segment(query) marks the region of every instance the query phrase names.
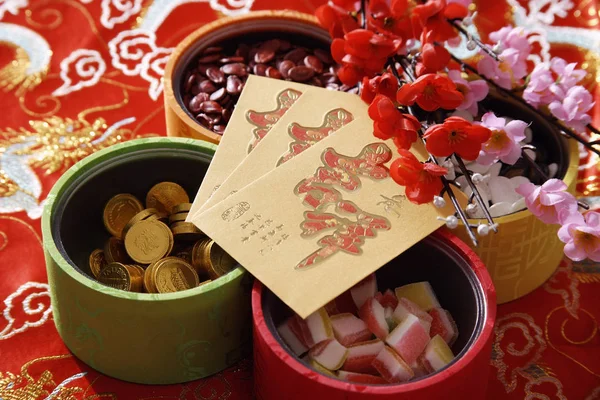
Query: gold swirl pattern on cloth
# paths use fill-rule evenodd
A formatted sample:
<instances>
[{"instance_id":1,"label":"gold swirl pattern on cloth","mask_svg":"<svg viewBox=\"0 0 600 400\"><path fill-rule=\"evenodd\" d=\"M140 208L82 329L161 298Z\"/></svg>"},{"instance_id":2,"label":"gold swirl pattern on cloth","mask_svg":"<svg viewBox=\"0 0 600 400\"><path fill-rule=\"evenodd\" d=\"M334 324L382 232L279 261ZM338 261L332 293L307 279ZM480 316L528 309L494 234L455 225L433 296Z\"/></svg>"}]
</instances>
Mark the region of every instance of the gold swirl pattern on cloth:
<instances>
[{"instance_id":1,"label":"gold swirl pattern on cloth","mask_svg":"<svg viewBox=\"0 0 600 400\"><path fill-rule=\"evenodd\" d=\"M560 331L561 339L567 343L573 345L582 345L591 342L598 334L598 323L594 316L589 311L584 309L580 309L577 317L573 317L564 306L557 307L550 311L546 317L545 323L544 336L549 347L586 371L595 377L600 378L600 372L594 371L579 360L563 351L566 347L554 342L551 336L549 327L551 320L556 313L562 310L567 311L567 314L560 324L561 328ZM577 339L569 338L566 332L569 319L573 323L577 323L581 326L587 327L590 331L587 337ZM585 316L587 321L582 318Z\"/></svg>"},{"instance_id":2,"label":"gold swirl pattern on cloth","mask_svg":"<svg viewBox=\"0 0 600 400\"><path fill-rule=\"evenodd\" d=\"M535 323L533 317L525 313L512 313L497 319L494 330L495 338L492 349L491 366L496 369L497 378L505 388L506 393L512 392L517 388L520 376L527 382L538 382L551 376L551 370L540 362L544 351L547 347L543 337L542 329ZM520 335L520 341L525 341L519 349L514 336L508 332L515 332ZM507 356L511 357L510 362L506 360ZM504 346L505 338L508 343Z\"/></svg>"},{"instance_id":3,"label":"gold swirl pattern on cloth","mask_svg":"<svg viewBox=\"0 0 600 400\"><path fill-rule=\"evenodd\" d=\"M73 400L81 394L83 400L89 400L103 398L118 399L115 395L109 393L86 396L89 389L93 384L95 380L85 389L79 386L73 385L72 382L82 378L88 373L85 372L77 373L57 383L51 369L45 369L38 375L33 376L28 370L35 364L44 363L50 363L52 366L52 362L72 358L73 356L69 354L64 355L48 356L34 359L26 363L22 366L19 374L14 374L10 372L0 373L0 399L7 400L35 400L42 399Z\"/></svg>"}]
</instances>

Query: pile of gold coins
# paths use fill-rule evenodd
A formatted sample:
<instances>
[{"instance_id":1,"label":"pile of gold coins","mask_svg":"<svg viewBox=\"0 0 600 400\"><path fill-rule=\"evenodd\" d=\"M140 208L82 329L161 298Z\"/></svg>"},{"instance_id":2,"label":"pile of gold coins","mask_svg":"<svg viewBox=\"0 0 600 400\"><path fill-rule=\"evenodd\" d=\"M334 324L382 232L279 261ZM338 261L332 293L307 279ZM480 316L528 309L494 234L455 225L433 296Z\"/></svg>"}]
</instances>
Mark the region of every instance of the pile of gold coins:
<instances>
[{"instance_id":1,"label":"pile of gold coins","mask_svg":"<svg viewBox=\"0 0 600 400\"><path fill-rule=\"evenodd\" d=\"M94 278L107 286L132 292L163 293L174 292L189 289L210 282L234 269L238 263L193 224L185 221L191 206L188 194L180 185L172 182L161 182L152 187L147 194L145 201L146 209L135 196L126 193L118 194L110 199L105 206L103 214L103 222L108 232L112 235L106 242L103 248L94 250L89 257L89 268Z\"/></svg>"}]
</instances>

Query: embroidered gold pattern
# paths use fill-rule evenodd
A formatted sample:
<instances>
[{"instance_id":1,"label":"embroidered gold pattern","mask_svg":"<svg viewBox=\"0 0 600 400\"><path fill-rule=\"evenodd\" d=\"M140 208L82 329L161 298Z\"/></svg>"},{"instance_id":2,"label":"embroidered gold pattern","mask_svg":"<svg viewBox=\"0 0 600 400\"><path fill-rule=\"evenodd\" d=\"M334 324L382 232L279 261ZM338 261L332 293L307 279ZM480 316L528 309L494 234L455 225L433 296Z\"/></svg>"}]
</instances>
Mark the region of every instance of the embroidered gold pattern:
<instances>
[{"instance_id":1,"label":"embroidered gold pattern","mask_svg":"<svg viewBox=\"0 0 600 400\"><path fill-rule=\"evenodd\" d=\"M538 365L544 351L547 347L543 337L541 328L536 325L533 319L530 315L523 313L512 313L498 319L494 329L495 337L492 354L491 365L497 369L497 378L503 385L507 393L514 391L517 387L519 376L529 381L537 379L530 373L534 370L539 375L540 369L531 366ZM521 336L517 342L511 332L515 332ZM512 357L510 363L505 359L507 355ZM503 345L505 338L508 343ZM519 366L517 361L522 361Z\"/></svg>"},{"instance_id":2,"label":"embroidered gold pattern","mask_svg":"<svg viewBox=\"0 0 600 400\"><path fill-rule=\"evenodd\" d=\"M83 394L82 400L89 400L101 398L107 398L116 399L115 395L108 393L102 393L85 396L89 387L84 390L82 387L75 386L72 382L86 375L86 371L72 376L60 382L55 382L55 378L50 370L46 369L37 376L32 376L28 369L34 364L45 362L49 362L71 358L71 354L42 357L30 361L23 365L19 374L14 374L10 372L4 373L0 372L0 399L7 400L39 400L43 399L68 400L74 400L76 395Z\"/></svg>"},{"instance_id":3,"label":"embroidered gold pattern","mask_svg":"<svg viewBox=\"0 0 600 400\"><path fill-rule=\"evenodd\" d=\"M556 312L560 311L565 309L565 307L557 307L549 312L547 316L546 316L544 333L546 341L548 344L548 346L574 363L592 375L596 377L600 378L600 372L596 372L591 369L562 350L551 340L549 326L550 320ZM589 336L592 338L594 338L598 330L597 321L593 318L594 326L592 330L594 334ZM567 337L566 337L564 332L561 332L561 338L568 342L571 340ZM591 315L587 310L581 309L585 315Z\"/></svg>"},{"instance_id":4,"label":"embroidered gold pattern","mask_svg":"<svg viewBox=\"0 0 600 400\"><path fill-rule=\"evenodd\" d=\"M30 143L23 150L14 151L18 155L30 155L35 156L29 158L31 166L44 169L47 174L53 173L61 169L65 170L74 163L96 151L122 141L129 131L124 129L117 129L112 132L108 132L108 137L102 138L107 132L108 126L103 118L97 118L91 124L81 119L75 120L68 118L53 117L42 120L33 120L29 122L31 130L22 129L16 130L9 128L4 131L0 131L0 155L11 145L18 143Z\"/></svg>"},{"instance_id":5,"label":"embroidered gold pattern","mask_svg":"<svg viewBox=\"0 0 600 400\"><path fill-rule=\"evenodd\" d=\"M0 70L0 88L7 92L11 91L16 89L15 94L17 96L22 96L26 92L31 90L41 83L48 71L48 66L40 72L28 75L27 70L30 65L30 60L25 50L10 43L0 42L1 45L9 46L14 48L15 54L13 61Z\"/></svg>"}]
</instances>

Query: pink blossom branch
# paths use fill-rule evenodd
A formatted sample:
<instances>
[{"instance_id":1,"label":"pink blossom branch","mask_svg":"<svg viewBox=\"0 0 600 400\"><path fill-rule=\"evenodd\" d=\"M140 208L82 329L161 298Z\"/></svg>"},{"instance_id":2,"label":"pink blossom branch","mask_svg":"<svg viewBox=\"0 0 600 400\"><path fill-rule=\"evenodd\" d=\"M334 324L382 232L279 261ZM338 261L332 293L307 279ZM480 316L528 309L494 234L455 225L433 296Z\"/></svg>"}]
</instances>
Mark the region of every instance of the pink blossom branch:
<instances>
[{"instance_id":1,"label":"pink blossom branch","mask_svg":"<svg viewBox=\"0 0 600 400\"><path fill-rule=\"evenodd\" d=\"M600 150L593 147L596 144L600 144L600 141L596 142L588 142L578 134L555 117L541 112L527 102L521 97L515 94L510 90L504 88L498 85L492 80L479 73L477 69L466 63L452 54L451 53L451 58L465 69L482 79L504 94L519 102L533 112L545 118L549 121L556 127L562 131L567 135L582 144L589 150L599 155L600 155ZM589 124L586 127L596 133L600 134L599 130Z\"/></svg>"},{"instance_id":2,"label":"pink blossom branch","mask_svg":"<svg viewBox=\"0 0 600 400\"><path fill-rule=\"evenodd\" d=\"M491 57L497 61L500 61L498 55L492 50L477 38L470 33L460 24L460 20L448 20L448 22L456 28L462 34L469 40L471 40L487 54Z\"/></svg>"}]
</instances>

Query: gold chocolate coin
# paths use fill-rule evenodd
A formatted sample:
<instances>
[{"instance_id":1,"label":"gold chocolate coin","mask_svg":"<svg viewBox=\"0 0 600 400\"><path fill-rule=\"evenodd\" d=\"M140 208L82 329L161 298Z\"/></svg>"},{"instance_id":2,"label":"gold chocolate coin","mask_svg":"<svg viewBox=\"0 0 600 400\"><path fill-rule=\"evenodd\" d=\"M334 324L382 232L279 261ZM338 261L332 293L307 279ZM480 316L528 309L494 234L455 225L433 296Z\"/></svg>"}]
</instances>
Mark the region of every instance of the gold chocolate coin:
<instances>
[{"instance_id":1,"label":"gold chocolate coin","mask_svg":"<svg viewBox=\"0 0 600 400\"><path fill-rule=\"evenodd\" d=\"M186 248L180 248L176 251L173 251L173 256L180 258L187 262L191 264L192 260L192 248L188 247L184 247Z\"/></svg>"},{"instance_id":2,"label":"gold chocolate coin","mask_svg":"<svg viewBox=\"0 0 600 400\"><path fill-rule=\"evenodd\" d=\"M177 222L171 226L171 230L175 239L175 240L188 241L192 241L194 242L201 239L206 236L203 232L192 223L186 222Z\"/></svg>"},{"instance_id":3,"label":"gold chocolate coin","mask_svg":"<svg viewBox=\"0 0 600 400\"><path fill-rule=\"evenodd\" d=\"M204 250L212 241L210 238L206 237L205 238L198 240L194 245L191 252L191 264L197 272L199 276L204 275L208 276L208 271L204 264L205 264L204 259L205 259Z\"/></svg>"},{"instance_id":4,"label":"gold chocolate coin","mask_svg":"<svg viewBox=\"0 0 600 400\"><path fill-rule=\"evenodd\" d=\"M174 206L171 212L173 214L181 213L183 212L187 213L191 210L192 204L193 203L182 203L175 206Z\"/></svg>"},{"instance_id":5,"label":"gold chocolate coin","mask_svg":"<svg viewBox=\"0 0 600 400\"><path fill-rule=\"evenodd\" d=\"M215 279L228 273L238 265L237 261L234 259L217 244L212 240L204 249L204 254L205 256L204 261L207 268L207 271L211 279Z\"/></svg>"},{"instance_id":6,"label":"gold chocolate coin","mask_svg":"<svg viewBox=\"0 0 600 400\"><path fill-rule=\"evenodd\" d=\"M198 276L192 266L183 260L176 257L167 257L157 264L154 271L153 271L155 284L158 292L161 293L175 292L189 289L198 286L199 282Z\"/></svg>"},{"instance_id":7,"label":"gold chocolate coin","mask_svg":"<svg viewBox=\"0 0 600 400\"><path fill-rule=\"evenodd\" d=\"M125 194L119 194L111 198L104 207L103 218L104 225L110 234L121 239L123 229L130 219L138 213L144 208L140 201L132 195L124 193Z\"/></svg>"},{"instance_id":8,"label":"gold chocolate coin","mask_svg":"<svg viewBox=\"0 0 600 400\"><path fill-rule=\"evenodd\" d=\"M133 292L142 292L143 285L144 269L138 265L125 265L126 270L127 269L130 276L130 285L129 290Z\"/></svg>"},{"instance_id":9,"label":"gold chocolate coin","mask_svg":"<svg viewBox=\"0 0 600 400\"><path fill-rule=\"evenodd\" d=\"M169 223L173 224L174 223L181 222L185 222L186 218L187 218L188 214L187 212L181 212L179 213L175 213L170 215L169 218Z\"/></svg>"},{"instance_id":10,"label":"gold chocolate coin","mask_svg":"<svg viewBox=\"0 0 600 400\"><path fill-rule=\"evenodd\" d=\"M89 261L89 267L91 272L93 276L97 279L100 272L107 264L106 260L104 256L104 251L100 249L96 249L90 254Z\"/></svg>"},{"instance_id":11,"label":"gold chocolate coin","mask_svg":"<svg viewBox=\"0 0 600 400\"><path fill-rule=\"evenodd\" d=\"M131 277L128 271L122 263L114 262L109 264L99 272L98 281L112 288L124 290L128 291L130 289Z\"/></svg>"},{"instance_id":12,"label":"gold chocolate coin","mask_svg":"<svg viewBox=\"0 0 600 400\"><path fill-rule=\"evenodd\" d=\"M156 208L162 213L171 214L174 207L182 203L189 203L189 198L186 191L178 184L171 182L161 182L151 188L146 197L146 204L147 208Z\"/></svg>"},{"instance_id":13,"label":"gold chocolate coin","mask_svg":"<svg viewBox=\"0 0 600 400\"><path fill-rule=\"evenodd\" d=\"M158 210L150 208L148 208L141 211L134 216L129 220L125 226L122 231L122 237L125 237L128 230L134 225L138 222L148 219L157 219L156 215L158 212Z\"/></svg>"},{"instance_id":14,"label":"gold chocolate coin","mask_svg":"<svg viewBox=\"0 0 600 400\"><path fill-rule=\"evenodd\" d=\"M123 241L115 237L109 238L104 247L104 256L107 263L120 262L128 262L131 260L126 251L124 245Z\"/></svg>"},{"instance_id":15,"label":"gold chocolate coin","mask_svg":"<svg viewBox=\"0 0 600 400\"><path fill-rule=\"evenodd\" d=\"M134 261L143 264L149 264L158 260L169 254L173 246L173 236L168 226L161 222L156 220L143 220L132 226L128 231L124 241L126 251Z\"/></svg>"},{"instance_id":16,"label":"gold chocolate coin","mask_svg":"<svg viewBox=\"0 0 600 400\"><path fill-rule=\"evenodd\" d=\"M157 263L158 263L163 260L160 260L156 262L149 265L146 270L144 274L143 281L143 286L144 290L148 293L158 293L155 282L154 281L154 271Z\"/></svg>"}]
</instances>

